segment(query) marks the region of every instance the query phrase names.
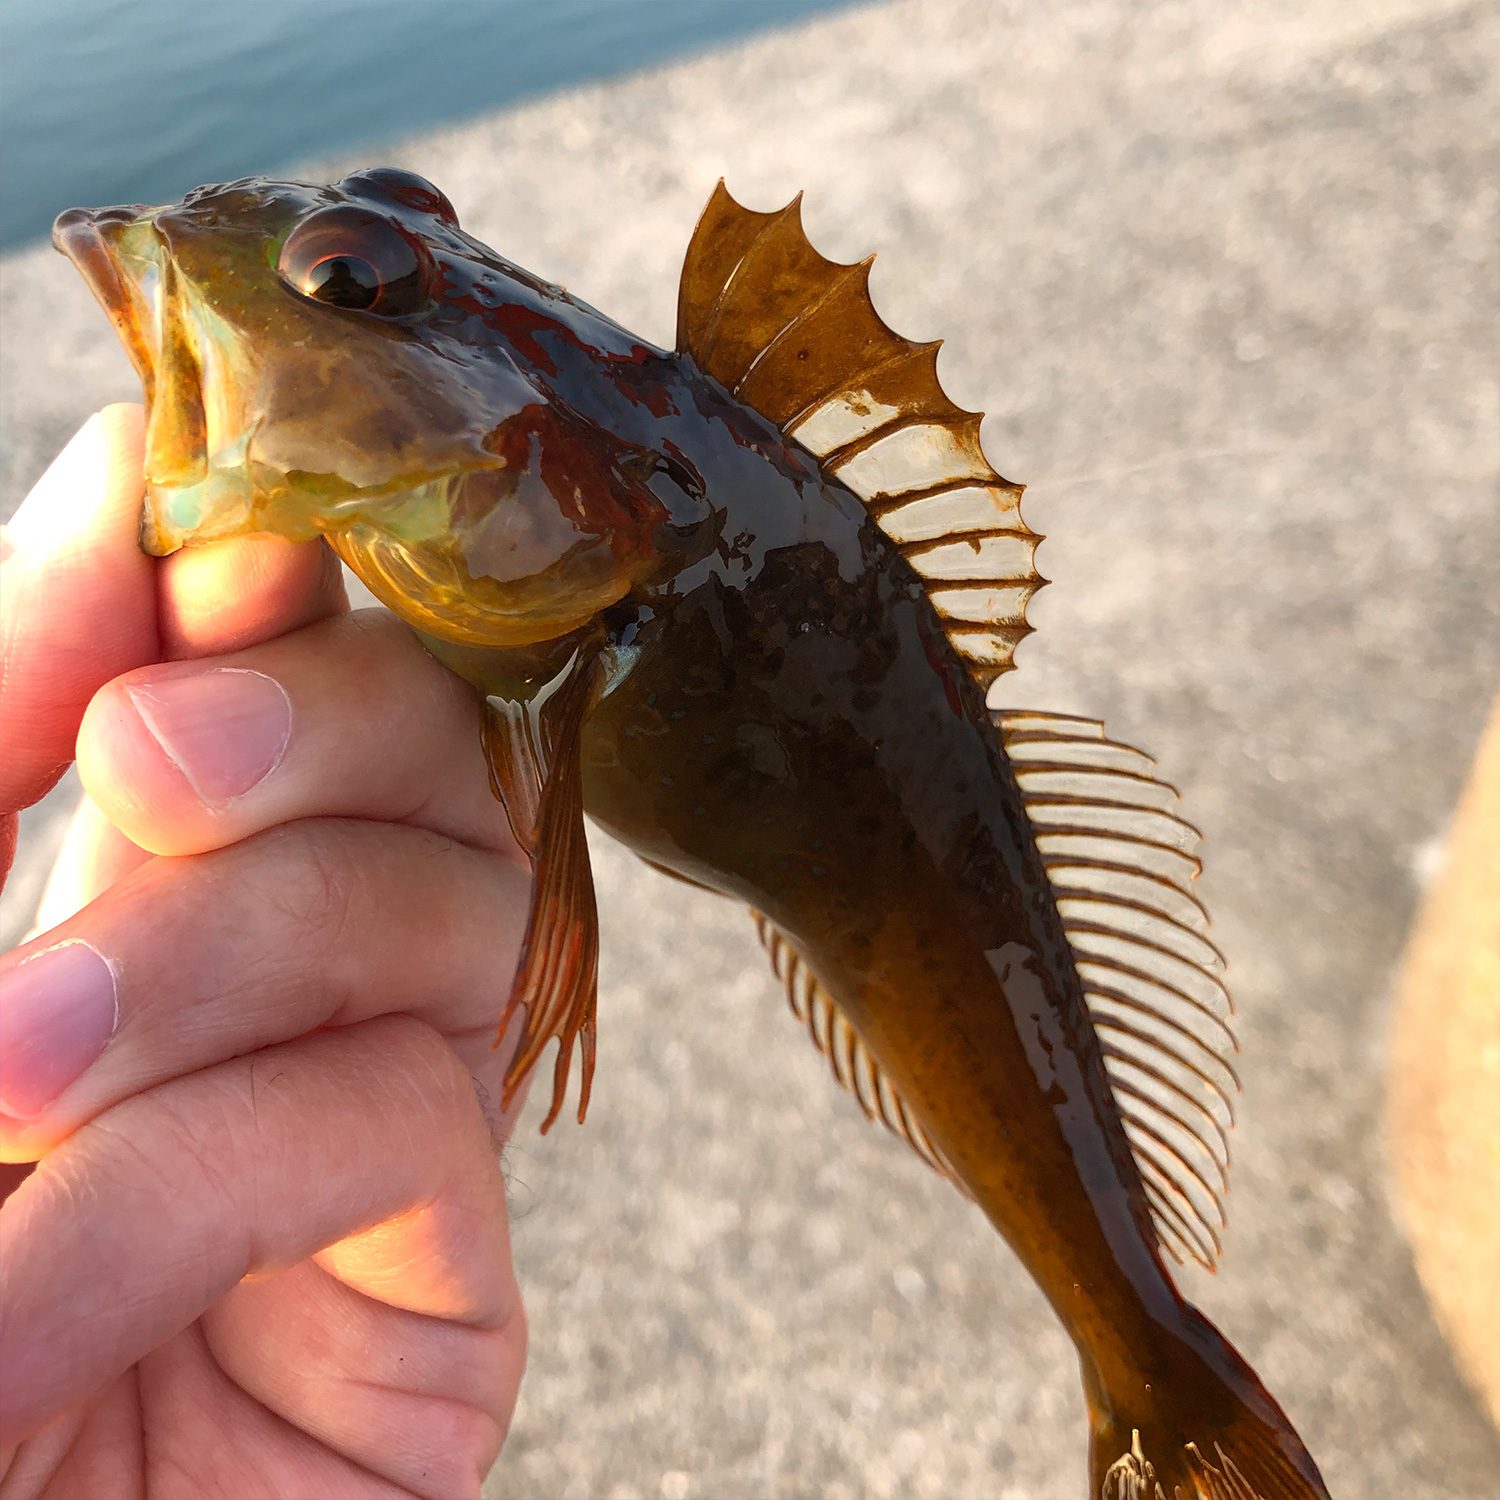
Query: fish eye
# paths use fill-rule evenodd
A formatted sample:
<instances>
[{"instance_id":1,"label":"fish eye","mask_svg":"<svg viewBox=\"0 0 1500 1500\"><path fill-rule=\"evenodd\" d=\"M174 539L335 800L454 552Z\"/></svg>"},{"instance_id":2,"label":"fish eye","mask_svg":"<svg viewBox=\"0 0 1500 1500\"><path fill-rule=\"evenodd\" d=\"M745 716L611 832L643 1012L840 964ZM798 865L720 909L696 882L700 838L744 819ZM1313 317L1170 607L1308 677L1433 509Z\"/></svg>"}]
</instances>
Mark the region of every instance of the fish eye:
<instances>
[{"instance_id":1,"label":"fish eye","mask_svg":"<svg viewBox=\"0 0 1500 1500\"><path fill-rule=\"evenodd\" d=\"M281 248L277 264L278 274L296 293L327 305L397 318L420 310L428 302L432 265L422 246L390 221L368 210L336 205L313 213L291 231Z\"/></svg>"},{"instance_id":2,"label":"fish eye","mask_svg":"<svg viewBox=\"0 0 1500 1500\"><path fill-rule=\"evenodd\" d=\"M458 226L457 215L449 199L429 181L413 172L401 168L377 167L362 170L345 179L345 183L361 187L373 187L383 196L406 208L432 215L452 226Z\"/></svg>"}]
</instances>

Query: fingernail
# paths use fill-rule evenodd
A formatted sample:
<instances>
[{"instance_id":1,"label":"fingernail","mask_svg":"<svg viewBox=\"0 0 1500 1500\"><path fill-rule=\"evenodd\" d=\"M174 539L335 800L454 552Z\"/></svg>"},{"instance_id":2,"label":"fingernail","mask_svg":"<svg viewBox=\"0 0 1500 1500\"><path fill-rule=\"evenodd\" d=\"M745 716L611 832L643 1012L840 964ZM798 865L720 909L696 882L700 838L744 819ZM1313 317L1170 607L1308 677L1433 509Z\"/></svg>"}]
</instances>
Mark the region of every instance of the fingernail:
<instances>
[{"instance_id":1,"label":"fingernail","mask_svg":"<svg viewBox=\"0 0 1500 1500\"><path fill-rule=\"evenodd\" d=\"M118 1025L118 1002L115 975L107 960L89 944L74 940L48 948L21 961L0 979L0 1111L16 1119L34 1119L98 1058Z\"/></svg>"},{"instance_id":2,"label":"fingernail","mask_svg":"<svg viewBox=\"0 0 1500 1500\"><path fill-rule=\"evenodd\" d=\"M281 685L263 673L241 668L216 668L128 686L126 692L142 721L164 753L206 805L219 808L241 796L263 781L280 763L288 741L291 724L291 701Z\"/></svg>"}]
</instances>

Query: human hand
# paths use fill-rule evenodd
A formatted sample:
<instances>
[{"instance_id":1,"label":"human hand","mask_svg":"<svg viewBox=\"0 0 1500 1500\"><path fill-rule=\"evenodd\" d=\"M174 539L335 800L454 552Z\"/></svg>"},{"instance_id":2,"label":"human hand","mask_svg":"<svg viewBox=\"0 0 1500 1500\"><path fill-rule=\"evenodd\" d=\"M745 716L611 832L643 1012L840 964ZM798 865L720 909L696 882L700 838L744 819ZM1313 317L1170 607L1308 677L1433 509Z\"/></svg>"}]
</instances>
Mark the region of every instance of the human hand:
<instances>
[{"instance_id":1,"label":"human hand","mask_svg":"<svg viewBox=\"0 0 1500 1500\"><path fill-rule=\"evenodd\" d=\"M0 1207L0 1498L474 1496L504 1437L524 1362L524 1320L511 1264L496 1144L512 1121L487 1117L480 1099L498 1100L509 1048L491 1049L528 905L529 874L487 785L473 697L387 616L350 613L328 549L256 538L151 561L136 548L142 441L139 409L112 407L84 428L33 492L8 533L0 601L0 813L7 821L48 789L75 754L86 793L43 902L43 935L0 960L0 1162L37 1164Z\"/></svg>"}]
</instances>

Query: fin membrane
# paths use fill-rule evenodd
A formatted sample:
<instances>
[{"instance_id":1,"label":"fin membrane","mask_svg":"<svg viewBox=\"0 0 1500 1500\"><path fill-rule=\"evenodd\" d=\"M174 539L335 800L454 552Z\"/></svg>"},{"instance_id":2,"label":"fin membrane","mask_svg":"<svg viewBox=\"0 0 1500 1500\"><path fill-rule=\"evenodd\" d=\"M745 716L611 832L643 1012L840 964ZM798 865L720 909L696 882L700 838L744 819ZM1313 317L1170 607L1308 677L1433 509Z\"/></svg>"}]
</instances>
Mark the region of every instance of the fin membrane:
<instances>
[{"instance_id":1,"label":"fin membrane","mask_svg":"<svg viewBox=\"0 0 1500 1500\"><path fill-rule=\"evenodd\" d=\"M967 1190L942 1154L928 1138L919 1121L877 1063L834 1000L822 986L786 936L760 912L751 912L757 931L778 977L782 980L793 1014L803 1023L817 1051L826 1058L835 1080L853 1095L867 1119L879 1121L910 1146L926 1164L967 1194Z\"/></svg>"},{"instance_id":2,"label":"fin membrane","mask_svg":"<svg viewBox=\"0 0 1500 1500\"><path fill-rule=\"evenodd\" d=\"M1098 1500L1166 1500L1166 1496L1157 1478L1155 1469L1143 1452L1138 1431L1133 1431L1131 1449L1112 1464L1105 1475Z\"/></svg>"},{"instance_id":3,"label":"fin membrane","mask_svg":"<svg viewBox=\"0 0 1500 1500\"><path fill-rule=\"evenodd\" d=\"M1203 1458L1196 1445L1188 1444L1183 1454L1195 1488L1186 1494L1180 1485L1173 1484L1173 1500L1262 1500L1231 1459L1220 1450L1218 1466ZM1100 1500L1168 1500L1155 1468L1142 1450L1139 1433L1133 1432L1131 1449L1111 1466L1105 1477Z\"/></svg>"},{"instance_id":4,"label":"fin membrane","mask_svg":"<svg viewBox=\"0 0 1500 1500\"><path fill-rule=\"evenodd\" d=\"M594 1073L598 966L598 918L584 823L579 738L583 720L597 693L597 672L574 657L558 676L532 700L488 699L484 740L493 787L505 808L516 838L532 862L533 892L517 972L497 1031L497 1043L521 1008L526 1014L521 1038L504 1080L502 1103L506 1108L552 1038L558 1039L551 1105L540 1129L545 1134L562 1110L574 1042L580 1045L582 1068L577 1120L584 1121Z\"/></svg>"},{"instance_id":5,"label":"fin membrane","mask_svg":"<svg viewBox=\"0 0 1500 1500\"><path fill-rule=\"evenodd\" d=\"M1206 1458L1195 1443L1186 1444L1179 1461L1192 1487L1185 1490L1181 1483L1173 1483L1170 1498L1159 1479L1157 1470L1142 1449L1139 1433L1133 1432L1131 1449L1111 1465L1104 1478L1099 1500L1299 1500L1311 1492L1302 1487L1278 1489L1271 1495L1256 1488L1221 1446L1216 1445L1215 1462Z\"/></svg>"},{"instance_id":6,"label":"fin membrane","mask_svg":"<svg viewBox=\"0 0 1500 1500\"><path fill-rule=\"evenodd\" d=\"M1045 582L1034 568L1034 552L1041 537L1026 526L1020 512L1021 487L1002 478L988 463L979 440L982 414L963 410L948 400L935 373L939 342L917 343L895 334L876 313L867 287L871 260L845 266L825 259L810 245L800 221L800 195L781 210L762 214L740 206L719 182L688 247L680 288L677 345L731 392L820 458L824 471L858 495L921 578L950 639L984 689L1012 664L1015 647L1031 628L1024 617L1028 599Z\"/></svg>"},{"instance_id":7,"label":"fin membrane","mask_svg":"<svg viewBox=\"0 0 1500 1500\"><path fill-rule=\"evenodd\" d=\"M994 716L1018 782L1074 953L1115 1096L1139 1166L1162 1247L1179 1262L1191 1258L1212 1271L1218 1258L1238 1079L1230 1057L1238 1049L1229 1021L1233 1007L1222 979L1224 959L1206 936L1207 915L1191 889L1200 867L1194 853L1200 835L1176 814L1177 791L1156 778L1151 757L1108 739L1101 723L1087 719L1030 712L1000 712Z\"/></svg>"}]
</instances>

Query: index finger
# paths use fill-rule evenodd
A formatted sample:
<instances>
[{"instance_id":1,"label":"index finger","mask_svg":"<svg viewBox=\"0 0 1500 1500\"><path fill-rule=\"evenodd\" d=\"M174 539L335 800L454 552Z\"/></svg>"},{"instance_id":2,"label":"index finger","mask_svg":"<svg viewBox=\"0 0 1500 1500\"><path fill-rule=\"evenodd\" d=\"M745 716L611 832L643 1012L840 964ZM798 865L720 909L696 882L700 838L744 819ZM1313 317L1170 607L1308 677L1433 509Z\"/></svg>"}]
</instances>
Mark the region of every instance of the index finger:
<instances>
[{"instance_id":1,"label":"index finger","mask_svg":"<svg viewBox=\"0 0 1500 1500\"><path fill-rule=\"evenodd\" d=\"M88 421L36 485L4 532L0 617L0 819L44 796L70 763L83 710L100 687L120 674L157 661L222 652L277 635L346 607L336 558L319 543L293 545L274 538L247 538L155 561L139 550L138 527L143 495L143 412L139 406L111 406ZM14 833L3 828L0 843Z\"/></svg>"},{"instance_id":2,"label":"index finger","mask_svg":"<svg viewBox=\"0 0 1500 1500\"><path fill-rule=\"evenodd\" d=\"M138 549L136 534L142 498L142 422L139 408L114 406L89 419L52 464L5 529L0 562L0 812L8 813L37 801L56 782L73 758L73 741L85 706L99 687L122 672L159 659L154 564Z\"/></svg>"}]
</instances>

